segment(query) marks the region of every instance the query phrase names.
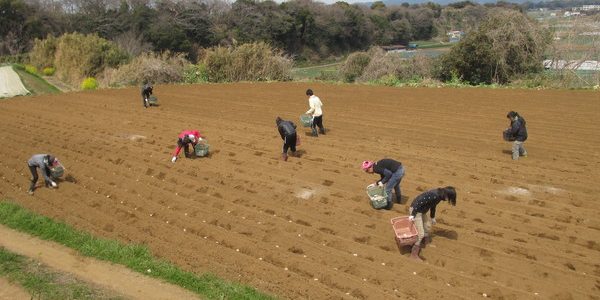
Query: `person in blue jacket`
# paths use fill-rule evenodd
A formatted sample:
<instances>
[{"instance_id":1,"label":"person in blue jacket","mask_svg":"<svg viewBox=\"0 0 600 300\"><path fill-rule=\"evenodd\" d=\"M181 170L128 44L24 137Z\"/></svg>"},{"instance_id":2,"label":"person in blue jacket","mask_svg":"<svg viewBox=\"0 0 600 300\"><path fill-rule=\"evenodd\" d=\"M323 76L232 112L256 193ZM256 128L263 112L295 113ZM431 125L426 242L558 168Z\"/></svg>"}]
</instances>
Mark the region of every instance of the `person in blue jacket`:
<instances>
[{"instance_id":1,"label":"person in blue jacket","mask_svg":"<svg viewBox=\"0 0 600 300\"><path fill-rule=\"evenodd\" d=\"M452 206L456 206L456 192L455 188L451 186L433 189L425 192L417 196L413 201L409 209L409 220L413 221L418 233L418 238L411 251L411 258L418 260L421 260L419 254L422 244L428 243L431 226L436 224L436 206L442 201L448 201ZM427 214L429 211L429 217Z\"/></svg>"},{"instance_id":2,"label":"person in blue jacket","mask_svg":"<svg viewBox=\"0 0 600 300\"><path fill-rule=\"evenodd\" d=\"M508 141L512 141L512 160L518 160L520 156L527 157L527 152L523 145L526 140L527 140L528 136L525 119L516 112L515 111L511 111L507 114L507 118L511 121L510 127L506 129Z\"/></svg>"},{"instance_id":3,"label":"person in blue jacket","mask_svg":"<svg viewBox=\"0 0 600 300\"><path fill-rule=\"evenodd\" d=\"M368 173L376 173L380 175L380 180L373 184L374 185L385 186L385 190L387 194L387 205L385 208L389 210L393 207L392 194L392 188L395 191L397 203L401 203L401 194L400 183L405 173L404 168L401 162L391 159L383 159L376 162L367 160L368 161L363 161L361 168Z\"/></svg>"}]
</instances>

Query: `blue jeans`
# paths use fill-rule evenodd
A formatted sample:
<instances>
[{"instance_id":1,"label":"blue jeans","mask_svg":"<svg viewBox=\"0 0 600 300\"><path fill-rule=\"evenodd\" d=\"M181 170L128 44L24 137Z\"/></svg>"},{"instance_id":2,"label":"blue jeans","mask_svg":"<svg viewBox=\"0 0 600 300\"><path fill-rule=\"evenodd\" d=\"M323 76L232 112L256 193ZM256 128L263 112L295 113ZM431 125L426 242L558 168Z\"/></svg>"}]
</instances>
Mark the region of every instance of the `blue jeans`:
<instances>
[{"instance_id":1,"label":"blue jeans","mask_svg":"<svg viewBox=\"0 0 600 300\"><path fill-rule=\"evenodd\" d=\"M385 190L387 194L387 201L388 205L385 209L391 209L393 205L392 196L392 188L393 188L396 194L396 198L398 203L402 202L401 201L401 195L400 184L403 177L405 173L403 166L400 166L396 172L391 176L390 180L386 183L385 188Z\"/></svg>"}]
</instances>

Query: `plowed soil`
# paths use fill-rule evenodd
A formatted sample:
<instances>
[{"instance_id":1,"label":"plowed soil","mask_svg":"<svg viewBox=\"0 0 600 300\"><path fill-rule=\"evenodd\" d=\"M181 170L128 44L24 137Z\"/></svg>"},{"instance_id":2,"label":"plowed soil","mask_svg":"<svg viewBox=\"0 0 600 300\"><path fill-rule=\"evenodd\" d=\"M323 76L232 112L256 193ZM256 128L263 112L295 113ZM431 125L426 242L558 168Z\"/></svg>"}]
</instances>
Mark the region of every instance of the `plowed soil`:
<instances>
[{"instance_id":1,"label":"plowed soil","mask_svg":"<svg viewBox=\"0 0 600 300\"><path fill-rule=\"evenodd\" d=\"M0 197L13 200L34 211L58 219L99 236L148 245L155 254L194 272L211 272L230 280L241 282L286 299L390 299L468 299L487 297L498 299L600 299L600 225L598 203L600 175L600 94L596 91L556 91L473 89L419 89L295 83L248 84L155 86L161 106L143 109L138 89L105 90L0 101ZM455 185L459 194L456 208L442 202L438 207L433 243L422 250L425 263L413 262L396 247L389 219L406 214L410 201L422 191L443 185ZM363 159L395 158L403 163L407 172L401 184L405 203L395 205L392 211L371 209L364 187L378 178L359 170ZM298 116L308 108L305 90L310 86L324 103L324 124L330 131L317 139L303 134L309 131L299 125L302 136L301 156L280 161L281 140L273 122L278 115L298 123ZM32 197L26 194L29 177L26 161L33 153L54 153L68 170L57 191L40 187ZM196 128L209 138L211 157L169 162L179 131ZM525 144L530 157L511 161L510 144L501 140L501 131L508 126L506 112L516 110L527 120L530 138Z\"/></svg>"}]
</instances>

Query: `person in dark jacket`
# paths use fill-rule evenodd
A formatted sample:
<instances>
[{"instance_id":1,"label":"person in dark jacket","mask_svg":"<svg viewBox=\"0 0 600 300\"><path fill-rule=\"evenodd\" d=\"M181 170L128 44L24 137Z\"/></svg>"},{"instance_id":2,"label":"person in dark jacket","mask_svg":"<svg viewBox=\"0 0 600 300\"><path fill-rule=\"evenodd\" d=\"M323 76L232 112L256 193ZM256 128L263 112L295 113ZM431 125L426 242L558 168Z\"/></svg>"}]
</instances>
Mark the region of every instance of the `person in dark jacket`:
<instances>
[{"instance_id":1,"label":"person in dark jacket","mask_svg":"<svg viewBox=\"0 0 600 300\"><path fill-rule=\"evenodd\" d=\"M145 82L141 89L141 93L144 107L146 108L150 105L149 104L148 100L153 91L153 87L150 83L146 82Z\"/></svg>"},{"instance_id":2,"label":"person in dark jacket","mask_svg":"<svg viewBox=\"0 0 600 300\"><path fill-rule=\"evenodd\" d=\"M296 131L296 126L293 122L284 120L277 116L276 122L279 133L284 142L282 149L282 160L287 161L288 157L288 150L289 148L294 156L296 149L297 136Z\"/></svg>"},{"instance_id":3,"label":"person in dark jacket","mask_svg":"<svg viewBox=\"0 0 600 300\"><path fill-rule=\"evenodd\" d=\"M512 160L518 160L520 156L527 157L527 152L523 145L528 137L526 126L526 122L524 118L514 111L510 111L507 116L511 123L509 128L507 129L509 140L513 142L512 149Z\"/></svg>"},{"instance_id":4,"label":"person in dark jacket","mask_svg":"<svg viewBox=\"0 0 600 300\"><path fill-rule=\"evenodd\" d=\"M59 162L55 157L49 154L34 154L28 161L28 166L32 176L30 187L28 191L29 195L33 195L38 178L37 169L39 168L45 180L45 186L51 188L55 188L58 186L56 182L52 180L50 169Z\"/></svg>"},{"instance_id":5,"label":"person in dark jacket","mask_svg":"<svg viewBox=\"0 0 600 300\"><path fill-rule=\"evenodd\" d=\"M370 161L364 161L361 166L364 171L368 173L375 173L379 174L381 178L374 184L381 186L385 185L385 190L387 194L387 205L386 209L391 209L393 205L392 196L392 188L395 191L397 203L401 203L401 193L400 184L405 172L401 162L391 159L383 159L376 162Z\"/></svg>"},{"instance_id":6,"label":"person in dark jacket","mask_svg":"<svg viewBox=\"0 0 600 300\"><path fill-rule=\"evenodd\" d=\"M452 206L456 206L456 190L451 185L443 188L438 188L427 191L417 196L413 201L409 209L409 220L413 221L418 232L418 238L411 251L411 258L421 260L419 254L422 244L428 243L431 226L436 224L435 215L436 217L436 206L442 201L447 200ZM427 214L428 210L430 212L429 217Z\"/></svg>"}]
</instances>

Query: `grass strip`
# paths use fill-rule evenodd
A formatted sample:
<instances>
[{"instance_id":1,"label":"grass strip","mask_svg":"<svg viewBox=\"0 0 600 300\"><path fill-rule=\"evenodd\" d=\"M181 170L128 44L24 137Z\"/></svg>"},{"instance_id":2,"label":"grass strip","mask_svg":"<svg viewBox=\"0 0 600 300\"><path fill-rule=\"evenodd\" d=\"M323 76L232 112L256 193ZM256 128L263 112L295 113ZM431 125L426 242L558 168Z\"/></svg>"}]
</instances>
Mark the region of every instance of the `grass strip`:
<instances>
[{"instance_id":1,"label":"grass strip","mask_svg":"<svg viewBox=\"0 0 600 300\"><path fill-rule=\"evenodd\" d=\"M99 289L92 288L85 283L72 278L68 275L57 273L52 271L46 267L35 261L11 252L1 247L0 248L0 276L5 277L11 282L16 282L25 290L30 294L32 299L122 299L121 297L111 296Z\"/></svg>"},{"instance_id":2,"label":"grass strip","mask_svg":"<svg viewBox=\"0 0 600 300\"><path fill-rule=\"evenodd\" d=\"M26 88L34 95L53 94L60 93L60 90L54 86L50 84L44 79L37 75L26 72L24 66L19 64L14 64L13 69L18 74Z\"/></svg>"},{"instance_id":3,"label":"grass strip","mask_svg":"<svg viewBox=\"0 0 600 300\"><path fill-rule=\"evenodd\" d=\"M259 292L253 288L234 283L227 282L211 274L197 275L193 273L181 270L171 263L153 257L147 247L142 245L124 244L117 241L97 238L88 233L77 230L66 224L58 222L46 217L35 214L16 204L8 202L0 202L0 223L8 227L24 232L42 239L56 242L78 251L83 255L123 265L145 275L161 279L189 290L197 294L210 299L275 299Z\"/></svg>"}]
</instances>

